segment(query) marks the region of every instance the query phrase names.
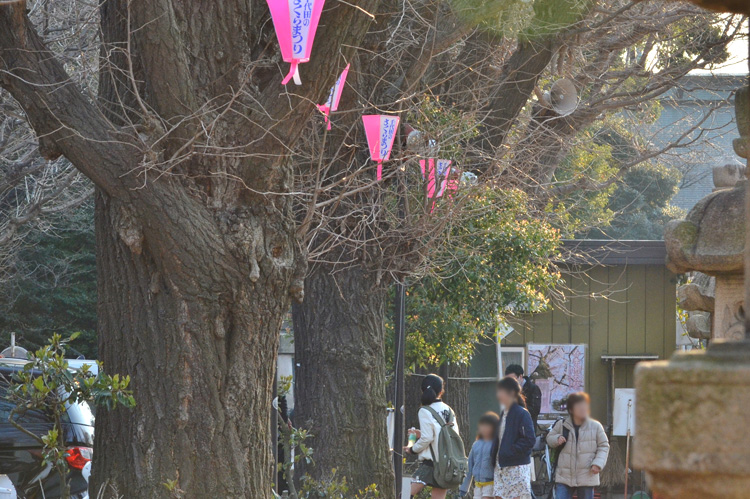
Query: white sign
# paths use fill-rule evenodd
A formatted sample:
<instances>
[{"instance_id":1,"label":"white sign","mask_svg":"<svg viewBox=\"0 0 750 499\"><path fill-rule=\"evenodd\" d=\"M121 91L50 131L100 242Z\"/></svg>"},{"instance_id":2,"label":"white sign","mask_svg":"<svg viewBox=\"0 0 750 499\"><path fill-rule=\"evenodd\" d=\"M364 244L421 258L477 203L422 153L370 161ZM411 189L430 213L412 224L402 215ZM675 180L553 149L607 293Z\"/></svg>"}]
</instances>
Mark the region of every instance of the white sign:
<instances>
[{"instance_id":1,"label":"white sign","mask_svg":"<svg viewBox=\"0 0 750 499\"><path fill-rule=\"evenodd\" d=\"M615 389L615 399L613 415L613 435L618 436L626 436L629 428L631 436L635 436L635 419L636 397L635 389Z\"/></svg>"},{"instance_id":2,"label":"white sign","mask_svg":"<svg viewBox=\"0 0 750 499\"><path fill-rule=\"evenodd\" d=\"M386 419L387 427L387 431L388 439L390 446L390 450L392 451L396 448L400 449L401 447L398 442L394 442L395 422L395 411L391 408L387 408L387 421Z\"/></svg>"},{"instance_id":3,"label":"white sign","mask_svg":"<svg viewBox=\"0 0 750 499\"><path fill-rule=\"evenodd\" d=\"M497 331L497 340L500 341L504 340L508 335L514 331L514 328L507 323L504 318L499 318L498 322Z\"/></svg>"}]
</instances>

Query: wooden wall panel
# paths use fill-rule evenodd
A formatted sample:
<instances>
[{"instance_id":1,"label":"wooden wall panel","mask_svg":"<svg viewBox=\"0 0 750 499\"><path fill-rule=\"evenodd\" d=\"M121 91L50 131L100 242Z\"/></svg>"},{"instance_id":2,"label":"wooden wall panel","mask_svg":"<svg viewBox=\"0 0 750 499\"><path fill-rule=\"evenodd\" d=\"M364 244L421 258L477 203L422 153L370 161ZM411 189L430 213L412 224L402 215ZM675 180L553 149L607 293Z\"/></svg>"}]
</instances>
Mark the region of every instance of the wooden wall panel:
<instances>
[{"instance_id":1,"label":"wooden wall panel","mask_svg":"<svg viewBox=\"0 0 750 499\"><path fill-rule=\"evenodd\" d=\"M604 297L609 286L608 279L609 273L607 268L597 267L589 271L591 300L590 307L589 334L590 338L589 347L588 380L587 389L592 397L592 412L597 419L606 414L607 404L607 366L601 363L601 355L608 353L609 327L609 301Z\"/></svg>"},{"instance_id":2,"label":"wooden wall panel","mask_svg":"<svg viewBox=\"0 0 750 499\"><path fill-rule=\"evenodd\" d=\"M503 342L503 346L524 346L529 343L571 343L587 345L586 388L591 395L593 417L606 422L608 366L601 362L601 355L654 354L667 359L675 349L676 277L660 265L600 266L589 269L583 274L577 271L565 276L569 292L563 308L557 307L551 312L523 316L513 322L515 331ZM494 391L472 382L472 417L479 417L480 412L494 403ZM494 346L484 345L474 359L474 363L491 364L480 370L472 366L472 377L491 372L495 364ZM617 388L632 387L633 365L620 364L616 367L615 384Z\"/></svg>"}]
</instances>

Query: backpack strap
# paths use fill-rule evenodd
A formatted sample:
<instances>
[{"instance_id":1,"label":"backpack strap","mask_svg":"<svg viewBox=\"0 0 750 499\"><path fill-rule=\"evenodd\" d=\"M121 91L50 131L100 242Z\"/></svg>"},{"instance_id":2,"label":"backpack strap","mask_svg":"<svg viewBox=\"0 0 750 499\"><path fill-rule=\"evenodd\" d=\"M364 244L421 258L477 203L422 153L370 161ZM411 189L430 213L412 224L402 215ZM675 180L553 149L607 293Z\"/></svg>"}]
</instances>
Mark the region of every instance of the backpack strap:
<instances>
[{"instance_id":1,"label":"backpack strap","mask_svg":"<svg viewBox=\"0 0 750 499\"><path fill-rule=\"evenodd\" d=\"M556 452L556 458L552 467L552 475L551 479L554 482L559 461L560 456L564 448L567 444L569 438L570 430L565 425L565 417L559 418L553 427L559 423L562 431L561 434L565 438L566 442L559 446L554 449Z\"/></svg>"},{"instance_id":2,"label":"backpack strap","mask_svg":"<svg viewBox=\"0 0 750 499\"><path fill-rule=\"evenodd\" d=\"M561 432L562 436L566 439L566 444L569 437L570 431L570 429L565 426L565 418L563 417L557 420L553 426L553 428L559 423L561 428ZM558 447L558 449L562 450L562 449L565 445L564 443L563 445Z\"/></svg>"},{"instance_id":3,"label":"backpack strap","mask_svg":"<svg viewBox=\"0 0 750 499\"><path fill-rule=\"evenodd\" d=\"M441 428L447 426L448 424L437 411L433 408L429 406L423 406L424 409L428 410L436 421L440 424Z\"/></svg>"},{"instance_id":4,"label":"backpack strap","mask_svg":"<svg viewBox=\"0 0 750 499\"><path fill-rule=\"evenodd\" d=\"M441 430L449 425L435 409L429 406L423 406L424 409L428 410L428 411L438 423L441 427ZM434 441L429 444L429 446L433 462L433 463L437 463L437 461L434 450L433 445L437 439L437 436Z\"/></svg>"}]
</instances>

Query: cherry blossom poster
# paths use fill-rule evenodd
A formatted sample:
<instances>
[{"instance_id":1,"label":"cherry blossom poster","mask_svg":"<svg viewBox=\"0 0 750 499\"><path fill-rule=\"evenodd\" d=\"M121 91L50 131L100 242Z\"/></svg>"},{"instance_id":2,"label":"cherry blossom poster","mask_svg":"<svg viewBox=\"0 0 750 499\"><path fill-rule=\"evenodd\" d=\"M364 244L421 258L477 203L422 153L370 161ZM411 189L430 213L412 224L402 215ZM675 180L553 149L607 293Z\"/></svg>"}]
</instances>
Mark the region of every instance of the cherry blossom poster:
<instances>
[{"instance_id":1,"label":"cherry blossom poster","mask_svg":"<svg viewBox=\"0 0 750 499\"><path fill-rule=\"evenodd\" d=\"M567 396L571 393L585 390L585 356L586 344L527 344L528 367L527 371L542 391L542 401L541 414L558 414L566 412L564 404Z\"/></svg>"}]
</instances>

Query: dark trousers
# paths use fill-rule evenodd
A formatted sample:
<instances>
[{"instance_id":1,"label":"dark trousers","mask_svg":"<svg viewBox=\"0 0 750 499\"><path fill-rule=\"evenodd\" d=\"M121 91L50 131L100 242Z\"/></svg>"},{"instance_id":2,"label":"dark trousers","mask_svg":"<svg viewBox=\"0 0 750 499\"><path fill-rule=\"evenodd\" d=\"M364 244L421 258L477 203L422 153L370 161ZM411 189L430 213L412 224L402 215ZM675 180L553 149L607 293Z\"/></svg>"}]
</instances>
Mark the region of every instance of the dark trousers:
<instances>
[{"instance_id":1,"label":"dark trousers","mask_svg":"<svg viewBox=\"0 0 750 499\"><path fill-rule=\"evenodd\" d=\"M594 499L594 487L570 487L566 485L562 484L556 484L555 489L555 495L556 499L573 499L573 493L577 492L578 499Z\"/></svg>"}]
</instances>

